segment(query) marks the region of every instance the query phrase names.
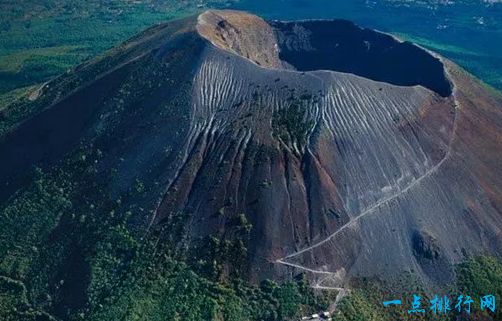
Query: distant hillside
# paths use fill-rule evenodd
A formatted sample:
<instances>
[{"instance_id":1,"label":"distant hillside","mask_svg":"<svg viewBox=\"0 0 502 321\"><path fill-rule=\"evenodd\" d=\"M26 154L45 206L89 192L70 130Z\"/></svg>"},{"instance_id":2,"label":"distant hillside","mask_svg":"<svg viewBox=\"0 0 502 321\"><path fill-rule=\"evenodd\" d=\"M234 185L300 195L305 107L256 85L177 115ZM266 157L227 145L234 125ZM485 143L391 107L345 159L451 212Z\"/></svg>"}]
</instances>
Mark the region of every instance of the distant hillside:
<instances>
[{"instance_id":1,"label":"distant hillside","mask_svg":"<svg viewBox=\"0 0 502 321\"><path fill-rule=\"evenodd\" d=\"M0 2L0 10L2 17L0 24L0 95L19 88L41 83L65 71L86 59L95 56L153 24L192 14L207 7L221 7L230 4L233 0L187 1L178 0L168 1L142 0L138 1L119 0L105 1L71 1L57 0L35 1L15 1L9 0Z\"/></svg>"}]
</instances>

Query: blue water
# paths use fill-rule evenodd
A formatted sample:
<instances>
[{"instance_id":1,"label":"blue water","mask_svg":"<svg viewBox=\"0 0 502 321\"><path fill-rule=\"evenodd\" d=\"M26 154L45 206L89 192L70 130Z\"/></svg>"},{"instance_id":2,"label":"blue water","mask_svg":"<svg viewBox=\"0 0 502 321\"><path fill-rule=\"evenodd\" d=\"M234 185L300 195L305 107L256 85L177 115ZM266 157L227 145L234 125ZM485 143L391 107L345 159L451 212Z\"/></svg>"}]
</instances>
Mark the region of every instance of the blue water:
<instances>
[{"instance_id":1,"label":"blue water","mask_svg":"<svg viewBox=\"0 0 502 321\"><path fill-rule=\"evenodd\" d=\"M406 39L413 40L440 53L456 62L486 82L502 91L502 1L475 0L467 1L439 1L382 0L378 1L348 0L240 0L233 8L252 12L268 19L286 20L309 19L328 19L341 18L351 20L362 26L397 34Z\"/></svg>"}]
</instances>

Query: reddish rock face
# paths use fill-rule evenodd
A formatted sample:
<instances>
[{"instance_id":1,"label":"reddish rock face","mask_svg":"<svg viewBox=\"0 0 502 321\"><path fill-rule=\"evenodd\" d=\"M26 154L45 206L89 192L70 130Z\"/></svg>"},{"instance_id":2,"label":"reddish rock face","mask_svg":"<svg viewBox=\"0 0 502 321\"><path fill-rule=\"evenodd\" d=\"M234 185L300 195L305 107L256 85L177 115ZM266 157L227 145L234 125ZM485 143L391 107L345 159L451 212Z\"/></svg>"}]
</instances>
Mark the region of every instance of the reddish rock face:
<instances>
[{"instance_id":1,"label":"reddish rock face","mask_svg":"<svg viewBox=\"0 0 502 321\"><path fill-rule=\"evenodd\" d=\"M305 272L319 286L337 287L355 275L393 277L411 269L427 281L435 270L449 271L451 265L477 253L501 254L502 200L502 99L449 61L391 37L344 22L269 23L246 13L215 11L194 18L153 27L103 57L51 82L32 105L40 110L0 143L1 166L0 177L14 186L22 181L22 170L34 164L51 167L80 144L91 143L103 150L102 172L115 168L113 178L96 175L118 193L141 178L150 192L141 205L147 214L136 220L136 228L148 231L159 229L169 236L176 212L186 218L179 246L196 260L211 237L236 245L232 256L226 257L223 274L237 273L254 280L272 277L283 279ZM372 53L382 62L390 63L388 71L366 61ZM350 68L345 69L330 57L344 58ZM346 48L357 48L353 58L343 54ZM423 68L413 68L414 56ZM402 69L391 65L395 59Z\"/></svg>"}]
</instances>

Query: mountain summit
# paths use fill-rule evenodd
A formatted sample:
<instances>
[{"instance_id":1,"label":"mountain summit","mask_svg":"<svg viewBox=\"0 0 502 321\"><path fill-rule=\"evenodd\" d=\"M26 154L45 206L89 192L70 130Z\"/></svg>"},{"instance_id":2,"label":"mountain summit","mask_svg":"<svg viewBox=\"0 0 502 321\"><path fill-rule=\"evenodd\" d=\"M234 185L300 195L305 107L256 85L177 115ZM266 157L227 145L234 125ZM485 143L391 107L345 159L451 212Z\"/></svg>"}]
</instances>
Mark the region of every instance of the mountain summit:
<instances>
[{"instance_id":1,"label":"mountain summit","mask_svg":"<svg viewBox=\"0 0 502 321\"><path fill-rule=\"evenodd\" d=\"M159 231L161 242L174 239L177 248L198 262L218 244L231 244L223 259L222 277L237 272L253 281L269 278L284 280L304 272L317 287L338 288L353 277L373 276L392 277L411 270L425 281L448 282L454 275L450 267L469 256L483 253L502 254L502 97L449 61L418 46L343 20L286 22L267 21L246 12L212 10L195 17L154 26L95 60L86 63L44 85L35 100L23 106L30 114L0 140L0 202L8 199L27 182L26 172L35 165L47 171L62 165L66 158L84 145L100 152L93 178L117 197L140 183L144 196L123 201L138 204L142 211L128 222L140 236ZM174 235L174 219L182 220L180 232Z\"/></svg>"}]
</instances>

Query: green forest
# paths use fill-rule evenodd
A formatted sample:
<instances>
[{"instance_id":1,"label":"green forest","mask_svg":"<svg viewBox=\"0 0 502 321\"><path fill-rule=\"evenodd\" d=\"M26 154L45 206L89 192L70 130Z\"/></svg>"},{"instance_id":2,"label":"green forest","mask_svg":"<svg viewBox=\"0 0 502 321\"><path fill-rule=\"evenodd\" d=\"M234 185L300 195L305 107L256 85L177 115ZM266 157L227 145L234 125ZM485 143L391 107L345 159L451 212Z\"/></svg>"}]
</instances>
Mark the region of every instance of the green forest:
<instances>
[{"instance_id":1,"label":"green forest","mask_svg":"<svg viewBox=\"0 0 502 321\"><path fill-rule=\"evenodd\" d=\"M0 3L2 18L0 25L0 110L9 102L55 76L65 72L81 62L94 57L154 24L197 13L208 7L224 7L230 4L231 0L189 1L178 0L170 1L143 0L139 1L116 0L106 1L67 1L59 0L21 1L7 0Z\"/></svg>"}]
</instances>

